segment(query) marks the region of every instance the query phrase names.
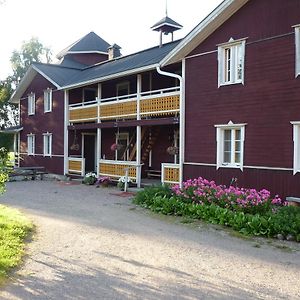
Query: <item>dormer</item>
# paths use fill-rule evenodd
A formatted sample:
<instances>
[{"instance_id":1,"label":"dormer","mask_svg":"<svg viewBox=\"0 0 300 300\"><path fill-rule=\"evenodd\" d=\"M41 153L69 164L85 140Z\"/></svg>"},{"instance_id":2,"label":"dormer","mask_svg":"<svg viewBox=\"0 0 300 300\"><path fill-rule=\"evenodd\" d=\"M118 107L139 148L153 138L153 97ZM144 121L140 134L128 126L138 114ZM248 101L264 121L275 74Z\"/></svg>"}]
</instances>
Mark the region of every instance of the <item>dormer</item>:
<instances>
[{"instance_id":1,"label":"dormer","mask_svg":"<svg viewBox=\"0 0 300 300\"><path fill-rule=\"evenodd\" d=\"M69 67L79 67L80 65L87 66L102 62L108 60L108 49L111 45L96 34L94 32L90 32L90 33L86 35L63 50L59 54L58 52L57 58L61 61L61 65L65 65Z\"/></svg>"}]
</instances>

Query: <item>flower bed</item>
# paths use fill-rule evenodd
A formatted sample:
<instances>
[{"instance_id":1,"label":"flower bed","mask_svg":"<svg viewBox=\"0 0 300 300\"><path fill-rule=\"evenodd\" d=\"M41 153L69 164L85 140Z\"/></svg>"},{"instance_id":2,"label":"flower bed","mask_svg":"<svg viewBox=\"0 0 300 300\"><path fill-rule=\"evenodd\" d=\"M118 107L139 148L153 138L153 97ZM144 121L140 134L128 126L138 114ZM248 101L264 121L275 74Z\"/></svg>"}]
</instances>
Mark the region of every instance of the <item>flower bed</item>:
<instances>
[{"instance_id":1,"label":"flower bed","mask_svg":"<svg viewBox=\"0 0 300 300\"><path fill-rule=\"evenodd\" d=\"M266 190L257 191L253 189L245 189L232 186L228 187L220 185L216 185L214 181L209 181L200 177L201 178L185 181L181 190L178 185L171 188L164 186L160 186L147 188L137 194L133 202L150 209L155 212L171 215L183 216L196 219L201 219L211 223L228 226L244 234L249 234L270 237L278 236L292 240L300 241L300 208L294 207L286 206L286 202L282 201L278 196L271 197L270 192Z\"/></svg>"}]
</instances>

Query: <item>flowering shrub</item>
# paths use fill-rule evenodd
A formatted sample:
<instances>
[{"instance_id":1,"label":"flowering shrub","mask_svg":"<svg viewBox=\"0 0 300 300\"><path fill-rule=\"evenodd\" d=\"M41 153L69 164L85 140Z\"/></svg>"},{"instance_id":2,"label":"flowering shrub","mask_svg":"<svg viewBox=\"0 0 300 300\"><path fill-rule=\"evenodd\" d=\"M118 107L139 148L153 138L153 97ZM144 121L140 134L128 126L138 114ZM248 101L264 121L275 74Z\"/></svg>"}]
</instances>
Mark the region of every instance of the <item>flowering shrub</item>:
<instances>
[{"instance_id":1,"label":"flowering shrub","mask_svg":"<svg viewBox=\"0 0 300 300\"><path fill-rule=\"evenodd\" d=\"M96 183L96 187L99 187L100 185L104 186L108 186L111 182L111 178L108 176L101 176L97 179Z\"/></svg>"},{"instance_id":2,"label":"flowering shrub","mask_svg":"<svg viewBox=\"0 0 300 300\"><path fill-rule=\"evenodd\" d=\"M208 205L212 204L235 211L241 211L252 214L268 212L272 206L282 206L287 204L279 198L277 194L274 198L272 198L269 191L265 189L258 191L254 189L248 189L231 186L227 187L223 185L218 185L213 181L209 181L200 177L198 178L185 181L181 190L178 184L172 188L173 193L178 196L186 202L190 202L201 205L208 204Z\"/></svg>"},{"instance_id":3,"label":"flowering shrub","mask_svg":"<svg viewBox=\"0 0 300 300\"><path fill-rule=\"evenodd\" d=\"M92 172L90 172L86 174L83 180L83 183L88 185L92 185L95 184L96 180L97 180L97 176L96 173Z\"/></svg>"},{"instance_id":4,"label":"flowering shrub","mask_svg":"<svg viewBox=\"0 0 300 300\"><path fill-rule=\"evenodd\" d=\"M110 148L111 148L112 151L121 150L123 146L120 144L115 143L113 144L112 144Z\"/></svg>"}]
</instances>

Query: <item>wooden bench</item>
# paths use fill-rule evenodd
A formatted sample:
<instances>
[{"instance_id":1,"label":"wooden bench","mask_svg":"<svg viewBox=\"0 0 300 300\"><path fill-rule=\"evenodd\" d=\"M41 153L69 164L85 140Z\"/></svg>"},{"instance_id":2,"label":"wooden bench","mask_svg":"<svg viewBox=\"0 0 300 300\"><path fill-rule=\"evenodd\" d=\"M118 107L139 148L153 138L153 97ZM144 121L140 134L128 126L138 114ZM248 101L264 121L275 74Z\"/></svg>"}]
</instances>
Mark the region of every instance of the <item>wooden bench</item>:
<instances>
[{"instance_id":1,"label":"wooden bench","mask_svg":"<svg viewBox=\"0 0 300 300\"><path fill-rule=\"evenodd\" d=\"M148 169L150 170L145 170L147 174L148 179L149 178L154 177L161 177L161 170L156 170Z\"/></svg>"},{"instance_id":2,"label":"wooden bench","mask_svg":"<svg viewBox=\"0 0 300 300\"><path fill-rule=\"evenodd\" d=\"M35 180L39 174L40 177L42 181L43 179L43 175L48 174L48 173L45 169L45 167L39 167L33 166L35 167L19 167L12 170L13 171L9 173L9 177L16 177L21 176L25 177L30 176L31 178L31 180Z\"/></svg>"},{"instance_id":3,"label":"wooden bench","mask_svg":"<svg viewBox=\"0 0 300 300\"><path fill-rule=\"evenodd\" d=\"M293 206L300 206L300 198L296 197L286 197L286 201L288 202L288 205Z\"/></svg>"}]
</instances>

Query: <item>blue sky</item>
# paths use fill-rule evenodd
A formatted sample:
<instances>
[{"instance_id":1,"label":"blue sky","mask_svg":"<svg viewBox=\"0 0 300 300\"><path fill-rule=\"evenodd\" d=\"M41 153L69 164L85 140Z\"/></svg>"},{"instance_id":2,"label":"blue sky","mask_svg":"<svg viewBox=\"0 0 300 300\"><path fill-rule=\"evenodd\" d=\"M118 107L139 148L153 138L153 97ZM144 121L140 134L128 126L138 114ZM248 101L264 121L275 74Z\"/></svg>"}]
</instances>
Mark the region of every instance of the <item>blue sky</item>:
<instances>
[{"instance_id":1,"label":"blue sky","mask_svg":"<svg viewBox=\"0 0 300 300\"><path fill-rule=\"evenodd\" d=\"M112 1L96 0L75 1L67 0L53 0L49 1L43 0L5 0L4 4L0 5L0 21L1 35L0 58L0 80L6 78L11 71L9 59L13 50L20 48L23 41L27 41L32 37L37 37L46 46L51 48L53 54L57 54L61 50L88 33L93 31L111 44L116 43L122 47L122 54L129 54L158 44L159 38L158 33L151 31L150 27L165 15L166 0L153 0L149 1L141 0L116 0ZM183 29L175 33L175 39L182 38L219 4L222 0L168 0L168 16L184 26Z\"/></svg>"}]
</instances>

